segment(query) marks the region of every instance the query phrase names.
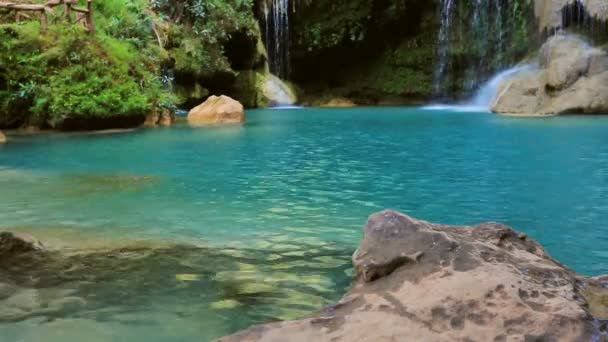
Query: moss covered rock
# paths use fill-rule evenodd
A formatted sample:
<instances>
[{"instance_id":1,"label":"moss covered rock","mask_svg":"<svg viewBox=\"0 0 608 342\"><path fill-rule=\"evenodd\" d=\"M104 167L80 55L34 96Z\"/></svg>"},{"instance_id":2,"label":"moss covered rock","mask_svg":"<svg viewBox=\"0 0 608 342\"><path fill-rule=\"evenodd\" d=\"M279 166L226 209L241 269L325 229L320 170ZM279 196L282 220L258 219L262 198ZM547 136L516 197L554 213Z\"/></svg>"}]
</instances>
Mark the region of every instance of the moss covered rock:
<instances>
[{"instance_id":1,"label":"moss covered rock","mask_svg":"<svg viewBox=\"0 0 608 342\"><path fill-rule=\"evenodd\" d=\"M242 71L237 77L236 96L247 108L266 107L280 105L291 105L297 102L297 93L294 86L267 72L253 71Z\"/></svg>"}]
</instances>

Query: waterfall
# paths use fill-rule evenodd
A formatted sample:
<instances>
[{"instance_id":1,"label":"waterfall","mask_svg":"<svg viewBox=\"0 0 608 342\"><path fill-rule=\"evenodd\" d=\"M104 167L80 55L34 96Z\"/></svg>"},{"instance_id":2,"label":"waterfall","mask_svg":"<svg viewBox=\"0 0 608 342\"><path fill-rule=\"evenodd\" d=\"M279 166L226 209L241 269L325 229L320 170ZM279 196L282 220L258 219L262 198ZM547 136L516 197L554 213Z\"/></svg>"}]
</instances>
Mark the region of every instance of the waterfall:
<instances>
[{"instance_id":1,"label":"waterfall","mask_svg":"<svg viewBox=\"0 0 608 342\"><path fill-rule=\"evenodd\" d=\"M295 94L292 90L287 84L277 77L271 74L267 74L264 81L263 86L263 90L264 96L270 101L269 105L272 107L279 107L290 106L296 103L297 99Z\"/></svg>"},{"instance_id":2,"label":"waterfall","mask_svg":"<svg viewBox=\"0 0 608 342\"><path fill-rule=\"evenodd\" d=\"M493 77L480 88L472 99L467 103L465 105L470 107L488 110L497 93L498 88L503 81L514 75L524 71L532 69L532 65L523 65L507 69L499 73Z\"/></svg>"},{"instance_id":3,"label":"waterfall","mask_svg":"<svg viewBox=\"0 0 608 342\"><path fill-rule=\"evenodd\" d=\"M289 0L268 0L264 2L265 36L265 41L266 49L268 54L270 70L273 74L283 79L288 79L290 70L289 59L289 13L290 5Z\"/></svg>"},{"instance_id":4,"label":"waterfall","mask_svg":"<svg viewBox=\"0 0 608 342\"><path fill-rule=\"evenodd\" d=\"M441 0L440 5L438 42L436 55L437 60L434 77L434 92L436 97L443 98L448 98L460 95L470 95L493 74L507 65L514 62L507 54L506 47L510 47L508 39L515 35L514 26L518 24L505 14L521 10L514 1L502 0ZM457 21L456 18L468 18L470 19Z\"/></svg>"},{"instance_id":5,"label":"waterfall","mask_svg":"<svg viewBox=\"0 0 608 342\"><path fill-rule=\"evenodd\" d=\"M446 73L449 61L448 55L450 31L452 11L452 7L454 0L441 0L440 19L441 23L439 32L437 57L438 59L437 66L435 70L434 85L435 96L442 96L443 86L448 80Z\"/></svg>"}]
</instances>

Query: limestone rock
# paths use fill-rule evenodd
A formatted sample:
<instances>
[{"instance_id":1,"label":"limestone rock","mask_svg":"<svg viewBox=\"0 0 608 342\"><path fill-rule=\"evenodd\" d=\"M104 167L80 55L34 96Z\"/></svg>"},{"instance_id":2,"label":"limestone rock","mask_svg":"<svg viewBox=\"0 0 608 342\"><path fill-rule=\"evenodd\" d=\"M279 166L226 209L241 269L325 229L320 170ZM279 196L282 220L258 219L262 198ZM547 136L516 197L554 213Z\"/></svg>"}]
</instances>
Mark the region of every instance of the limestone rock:
<instances>
[{"instance_id":1,"label":"limestone rock","mask_svg":"<svg viewBox=\"0 0 608 342\"><path fill-rule=\"evenodd\" d=\"M293 105L298 101L297 95L293 85L273 75L269 72L249 71L240 71L235 85L237 90L235 95L247 108L257 108L261 107Z\"/></svg>"},{"instance_id":2,"label":"limestone rock","mask_svg":"<svg viewBox=\"0 0 608 342\"><path fill-rule=\"evenodd\" d=\"M294 90L285 82L279 78L269 73L268 73L263 76L261 86L263 101L267 103L271 106L284 105L294 105L297 101L297 97Z\"/></svg>"},{"instance_id":3,"label":"limestone rock","mask_svg":"<svg viewBox=\"0 0 608 342\"><path fill-rule=\"evenodd\" d=\"M189 124L193 126L202 126L215 124L234 123L241 123L245 121L245 115L243 105L237 101L227 96L221 95L223 96L211 96L203 103L190 111L187 118Z\"/></svg>"},{"instance_id":4,"label":"limestone rock","mask_svg":"<svg viewBox=\"0 0 608 342\"><path fill-rule=\"evenodd\" d=\"M570 86L582 76L586 74L590 61L590 56L593 52L586 42L573 36L558 35L550 39L547 43L542 46L540 53L539 61L541 68L546 68L546 85L552 89L557 90L561 90Z\"/></svg>"},{"instance_id":5,"label":"limestone rock","mask_svg":"<svg viewBox=\"0 0 608 342\"><path fill-rule=\"evenodd\" d=\"M289 341L515 341L533 340L560 341L586 341L601 338L603 333L597 329L592 313L605 314L604 293L593 292L593 312L588 309L591 302L582 294L591 286L586 284L599 284L600 280L579 276L550 257L538 243L509 227L496 223L486 223L474 226L448 226L421 221L397 212L388 210L371 216L365 228L363 240L352 258L359 279L348 293L336 304L312 316L294 321L274 323L258 326L224 338L219 341L284 341L287 335Z\"/></svg>"},{"instance_id":6,"label":"limestone rock","mask_svg":"<svg viewBox=\"0 0 608 342\"><path fill-rule=\"evenodd\" d=\"M7 138L6 137L2 131L0 131L0 144L5 143L7 142Z\"/></svg>"},{"instance_id":7,"label":"limestone rock","mask_svg":"<svg viewBox=\"0 0 608 342\"><path fill-rule=\"evenodd\" d=\"M576 36L562 35L557 35L548 40L543 46L539 55L538 68L534 70L527 70L517 73L504 81L499 87L495 98L491 106L492 111L498 113L520 115L547 115L589 113L608 113L608 55L605 51L592 47Z\"/></svg>"},{"instance_id":8,"label":"limestone rock","mask_svg":"<svg viewBox=\"0 0 608 342\"><path fill-rule=\"evenodd\" d=\"M535 115L539 108L541 99L538 95L541 87L541 80L544 76L541 71L526 71L517 74L499 86L497 94L494 101L491 105L493 111L499 113L506 113L518 115Z\"/></svg>"},{"instance_id":9,"label":"limestone rock","mask_svg":"<svg viewBox=\"0 0 608 342\"><path fill-rule=\"evenodd\" d=\"M571 5L578 0L535 0L535 14L538 19L538 26L540 30L550 30L562 28L563 24L562 11L566 6ZM584 1L578 1L578 5L583 7L589 16L604 21L608 20L608 5L605 0L586 0Z\"/></svg>"}]
</instances>

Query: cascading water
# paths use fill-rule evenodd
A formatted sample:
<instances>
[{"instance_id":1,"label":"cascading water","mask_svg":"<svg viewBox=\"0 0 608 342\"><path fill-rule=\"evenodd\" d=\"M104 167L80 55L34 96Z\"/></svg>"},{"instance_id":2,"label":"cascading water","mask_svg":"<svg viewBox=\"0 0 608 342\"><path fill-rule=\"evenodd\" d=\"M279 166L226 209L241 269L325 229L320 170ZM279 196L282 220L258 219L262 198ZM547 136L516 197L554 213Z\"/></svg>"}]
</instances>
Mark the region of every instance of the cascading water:
<instances>
[{"instance_id":1,"label":"cascading water","mask_svg":"<svg viewBox=\"0 0 608 342\"><path fill-rule=\"evenodd\" d=\"M512 76L519 73L534 69L534 65L528 64L526 65L520 65L501 71L480 87L473 97L456 105L432 105L424 107L424 109L431 110L467 112L488 112L492 103L498 92L498 88L503 82Z\"/></svg>"},{"instance_id":2,"label":"cascading water","mask_svg":"<svg viewBox=\"0 0 608 342\"><path fill-rule=\"evenodd\" d=\"M290 71L289 58L289 14L290 4L289 0L268 0L264 3L265 35L265 41L266 49L268 54L270 70L273 74L283 79L288 79Z\"/></svg>"},{"instance_id":3,"label":"cascading water","mask_svg":"<svg viewBox=\"0 0 608 342\"><path fill-rule=\"evenodd\" d=\"M483 110L488 110L497 93L498 88L503 81L514 75L527 70L530 70L534 67L531 65L520 65L500 72L483 85L477 92L473 98L468 102L465 105L472 108L477 108Z\"/></svg>"},{"instance_id":4,"label":"cascading water","mask_svg":"<svg viewBox=\"0 0 608 342\"><path fill-rule=\"evenodd\" d=\"M528 47L521 41L522 31L526 33L526 27L521 25L527 25L526 8L522 7L523 0L440 0L440 26L438 35L437 62L435 70L434 85L435 97L441 100L468 97L497 71L504 69L506 65L514 64ZM466 18L466 20L456 20L459 18Z\"/></svg>"},{"instance_id":5,"label":"cascading water","mask_svg":"<svg viewBox=\"0 0 608 342\"><path fill-rule=\"evenodd\" d=\"M440 17L441 23L438 40L438 49L437 53L438 59L437 66L435 70L434 85L435 96L441 96L443 84L448 82L449 75L446 75L449 61L448 54L449 41L451 21L452 11L452 7L454 0L441 0L441 4Z\"/></svg>"}]
</instances>

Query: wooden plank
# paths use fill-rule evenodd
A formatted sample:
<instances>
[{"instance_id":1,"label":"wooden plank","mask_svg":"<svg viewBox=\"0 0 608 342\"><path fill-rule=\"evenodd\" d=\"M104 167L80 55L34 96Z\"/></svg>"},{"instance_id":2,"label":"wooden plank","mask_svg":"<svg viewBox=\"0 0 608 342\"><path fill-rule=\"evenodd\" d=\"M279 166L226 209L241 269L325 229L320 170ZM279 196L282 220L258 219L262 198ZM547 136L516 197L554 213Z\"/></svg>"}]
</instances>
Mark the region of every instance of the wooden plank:
<instances>
[{"instance_id":1,"label":"wooden plank","mask_svg":"<svg viewBox=\"0 0 608 342\"><path fill-rule=\"evenodd\" d=\"M26 4L5 3L0 3L0 8L5 8L17 10L28 11L44 11L46 7L44 6L46 5Z\"/></svg>"},{"instance_id":2,"label":"wooden plank","mask_svg":"<svg viewBox=\"0 0 608 342\"><path fill-rule=\"evenodd\" d=\"M88 14L89 12L89 10L75 7L72 7L72 11L79 13Z\"/></svg>"}]
</instances>

